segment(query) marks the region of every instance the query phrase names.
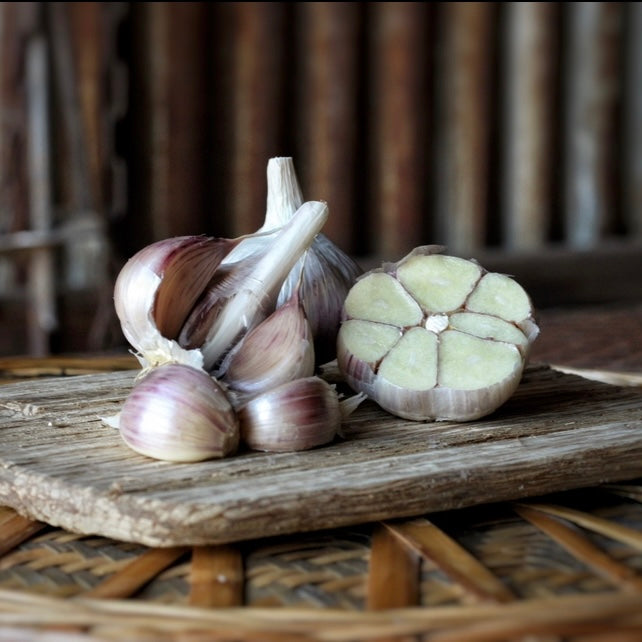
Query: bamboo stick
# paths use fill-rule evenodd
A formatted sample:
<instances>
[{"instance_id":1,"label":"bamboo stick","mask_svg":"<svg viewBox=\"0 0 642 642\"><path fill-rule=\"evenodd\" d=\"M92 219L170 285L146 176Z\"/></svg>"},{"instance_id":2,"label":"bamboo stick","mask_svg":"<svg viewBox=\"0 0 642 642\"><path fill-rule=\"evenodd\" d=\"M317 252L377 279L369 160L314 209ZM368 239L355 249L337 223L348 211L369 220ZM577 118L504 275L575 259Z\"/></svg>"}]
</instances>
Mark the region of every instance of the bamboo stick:
<instances>
[{"instance_id":1,"label":"bamboo stick","mask_svg":"<svg viewBox=\"0 0 642 642\"><path fill-rule=\"evenodd\" d=\"M53 225L49 136L49 113L48 109L49 93L48 68L49 58L46 41L43 36L35 36L27 45L28 147L29 186L30 208L30 223L33 230L46 233ZM53 257L48 248L40 248L32 251L30 259L29 282L29 352L34 356L43 356L49 353L49 335L57 327L55 270Z\"/></svg>"},{"instance_id":2,"label":"bamboo stick","mask_svg":"<svg viewBox=\"0 0 642 642\"><path fill-rule=\"evenodd\" d=\"M504 116L500 140L504 141L501 178L502 202L503 246L510 250L533 250L547 242L550 223L552 193L555 80L554 76L555 50L554 26L558 11L555 3L512 3L505 4L506 16L503 57L505 66L503 105Z\"/></svg>"},{"instance_id":3,"label":"bamboo stick","mask_svg":"<svg viewBox=\"0 0 642 642\"><path fill-rule=\"evenodd\" d=\"M294 162L299 174L304 198L328 201L330 215L323 232L345 251L352 252L359 247L360 241L357 231L356 202L356 147L358 139L358 73L359 11L358 2L315 2L295 4L296 18L297 48L303 53L298 58L296 93L298 131L296 156Z\"/></svg>"},{"instance_id":4,"label":"bamboo stick","mask_svg":"<svg viewBox=\"0 0 642 642\"><path fill-rule=\"evenodd\" d=\"M565 525L562 521L528 506L519 506L515 509L518 514L538 528L545 532L566 549L576 558L584 562L620 589L638 592L642 591L642 577L632 569L607 555L590 541L587 537Z\"/></svg>"},{"instance_id":5,"label":"bamboo stick","mask_svg":"<svg viewBox=\"0 0 642 642\"><path fill-rule=\"evenodd\" d=\"M386 524L392 533L418 553L431 561L460 584L470 593L478 599L502 602L508 602L515 599L510 590L494 575L472 555L440 529L425 518L396 524Z\"/></svg>"},{"instance_id":6,"label":"bamboo stick","mask_svg":"<svg viewBox=\"0 0 642 642\"><path fill-rule=\"evenodd\" d=\"M190 590L189 603L195 606L208 607L230 607L243 605L243 564L242 557L238 549L231 546L213 546L193 547L190 575Z\"/></svg>"},{"instance_id":7,"label":"bamboo stick","mask_svg":"<svg viewBox=\"0 0 642 642\"><path fill-rule=\"evenodd\" d=\"M624 146L623 157L623 198L624 222L628 236L637 239L642 238L642 40L639 36L642 31L642 4L634 2L624 4L625 44L624 80L625 86L624 92L623 129L622 141Z\"/></svg>"},{"instance_id":8,"label":"bamboo stick","mask_svg":"<svg viewBox=\"0 0 642 642\"><path fill-rule=\"evenodd\" d=\"M443 38L439 45L437 89L436 162L437 168L435 176L436 192L437 242L446 245L451 251L466 252L484 245L486 240L489 151L491 38L494 3L443 3L441 29Z\"/></svg>"},{"instance_id":9,"label":"bamboo stick","mask_svg":"<svg viewBox=\"0 0 642 642\"><path fill-rule=\"evenodd\" d=\"M116 572L84 594L88 598L125 598L132 595L162 571L172 564L189 549L183 547L174 547L170 548L149 549L120 570Z\"/></svg>"},{"instance_id":10,"label":"bamboo stick","mask_svg":"<svg viewBox=\"0 0 642 642\"><path fill-rule=\"evenodd\" d=\"M372 24L369 57L369 104L372 120L369 153L373 160L373 167L366 170L371 178L365 182L365 188L371 190L369 196L371 223L371 236L369 240L373 251L390 258L399 258L421 242L427 222L425 218L425 200L427 115L423 98L428 67L426 60L427 8L424 3L400 3L385 2L371 4L370 8Z\"/></svg>"},{"instance_id":11,"label":"bamboo stick","mask_svg":"<svg viewBox=\"0 0 642 642\"><path fill-rule=\"evenodd\" d=\"M614 140L617 102L620 89L618 70L619 41L622 32L621 17L622 7L620 3L594 2L567 3L565 9L568 13L567 43L564 52L564 136L565 158L564 204L566 242L573 248L593 248L604 235L613 230L615 210L614 193Z\"/></svg>"},{"instance_id":12,"label":"bamboo stick","mask_svg":"<svg viewBox=\"0 0 642 642\"><path fill-rule=\"evenodd\" d=\"M367 593L367 609L376 610L417 605L419 600L419 558L415 552L394 536L394 532L382 525L375 529L372 540Z\"/></svg>"}]
</instances>

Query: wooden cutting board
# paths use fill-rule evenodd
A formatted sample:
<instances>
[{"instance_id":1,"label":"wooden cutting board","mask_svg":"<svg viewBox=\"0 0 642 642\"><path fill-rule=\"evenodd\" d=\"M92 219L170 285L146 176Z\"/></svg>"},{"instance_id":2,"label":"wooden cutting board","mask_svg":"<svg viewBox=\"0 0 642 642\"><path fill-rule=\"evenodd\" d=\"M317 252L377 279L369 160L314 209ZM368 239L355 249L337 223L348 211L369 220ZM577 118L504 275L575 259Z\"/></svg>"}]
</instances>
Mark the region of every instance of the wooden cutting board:
<instances>
[{"instance_id":1,"label":"wooden cutting board","mask_svg":"<svg viewBox=\"0 0 642 642\"><path fill-rule=\"evenodd\" d=\"M409 516L489 502L508 500L606 482L622 481L642 475L642 390L617 387L561 373L544 366L530 366L513 398L490 417L470 423L420 423L397 419L365 401L346 423L343 438L317 450L287 454L241 452L229 458L194 464L177 464L152 460L132 452L121 440L117 430L107 427L99 418L116 414L130 389L136 372L129 371L44 379L4 385L0 389L0 501L25 515L73 531L159 546L214 544Z\"/></svg>"}]
</instances>

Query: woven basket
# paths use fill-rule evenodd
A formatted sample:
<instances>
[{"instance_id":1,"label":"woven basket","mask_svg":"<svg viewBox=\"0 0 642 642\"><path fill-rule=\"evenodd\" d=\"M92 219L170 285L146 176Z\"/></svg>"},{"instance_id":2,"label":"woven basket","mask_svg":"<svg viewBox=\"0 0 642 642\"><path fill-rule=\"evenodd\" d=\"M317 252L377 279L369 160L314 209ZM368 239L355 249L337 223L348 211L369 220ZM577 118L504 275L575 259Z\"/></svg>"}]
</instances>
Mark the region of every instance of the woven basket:
<instances>
[{"instance_id":1,"label":"woven basket","mask_svg":"<svg viewBox=\"0 0 642 642\"><path fill-rule=\"evenodd\" d=\"M0 639L87 640L375 640L390 639L475 640L585 640L642 640L642 483L633 482L565 493L522 504L489 505L413 519L365 525L355 528L214 547L155 549L93 536L81 536L25 519L7 508L0 511L0 539L3 543L0 565Z\"/></svg>"},{"instance_id":2,"label":"woven basket","mask_svg":"<svg viewBox=\"0 0 642 642\"><path fill-rule=\"evenodd\" d=\"M494 504L342 529L210 547L155 549L96 536L79 535L24 518L8 508L0 508L0 640L23 641L127 640L192 642L217 641L327 640L337 642L362 640L449 641L527 640L589 642L642 640L642 479L576 490L516 503ZM0 372L3 381L41 375L65 375L138 366L130 357L95 360L2 361Z\"/></svg>"}]
</instances>

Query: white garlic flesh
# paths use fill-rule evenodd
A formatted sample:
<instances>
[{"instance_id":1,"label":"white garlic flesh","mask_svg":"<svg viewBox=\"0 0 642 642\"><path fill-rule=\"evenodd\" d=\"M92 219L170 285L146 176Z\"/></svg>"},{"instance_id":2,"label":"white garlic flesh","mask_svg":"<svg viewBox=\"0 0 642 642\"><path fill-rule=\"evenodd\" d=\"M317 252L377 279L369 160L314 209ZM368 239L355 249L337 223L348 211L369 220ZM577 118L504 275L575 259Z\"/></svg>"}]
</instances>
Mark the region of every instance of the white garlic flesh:
<instances>
[{"instance_id":1,"label":"white garlic flesh","mask_svg":"<svg viewBox=\"0 0 642 642\"><path fill-rule=\"evenodd\" d=\"M396 263L387 264L362 276L349 292L344 304L343 319L337 342L337 363L348 384L356 391L364 393L390 413L403 418L424 421L440 420L469 421L490 414L511 397L519 383L532 344L539 332L530 298L523 288L512 278L506 275L488 272L475 261L444 255L438 246L421 246Z\"/></svg>"},{"instance_id":2,"label":"white garlic flesh","mask_svg":"<svg viewBox=\"0 0 642 642\"><path fill-rule=\"evenodd\" d=\"M137 382L123 404L119 417L119 428L121 437L130 448L140 454L156 459L174 462L195 462L228 456L236 451L239 441L239 424L235 411L220 384L202 370L179 364L165 364L152 369Z\"/></svg>"},{"instance_id":3,"label":"white garlic flesh","mask_svg":"<svg viewBox=\"0 0 642 642\"><path fill-rule=\"evenodd\" d=\"M255 396L238 410L241 439L250 449L271 452L291 452L311 449L331 442L339 432L343 416L338 394L333 386L315 375L288 382Z\"/></svg>"}]
</instances>

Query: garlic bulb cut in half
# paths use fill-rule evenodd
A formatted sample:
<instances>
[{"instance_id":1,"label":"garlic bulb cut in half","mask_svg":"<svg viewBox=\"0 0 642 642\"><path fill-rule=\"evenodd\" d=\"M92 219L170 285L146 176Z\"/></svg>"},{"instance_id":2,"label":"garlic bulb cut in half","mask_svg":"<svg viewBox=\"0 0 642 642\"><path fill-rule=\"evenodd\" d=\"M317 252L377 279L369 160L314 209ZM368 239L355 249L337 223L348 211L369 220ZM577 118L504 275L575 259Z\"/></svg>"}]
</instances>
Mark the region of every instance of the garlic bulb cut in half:
<instances>
[{"instance_id":1,"label":"garlic bulb cut in half","mask_svg":"<svg viewBox=\"0 0 642 642\"><path fill-rule=\"evenodd\" d=\"M350 291L344 303L343 318L337 341L337 363L348 384L355 390L366 394L388 412L412 420L442 420L465 421L476 419L493 412L512 395L519 383L531 346L540 331L534 320L531 300L522 287L508 275L487 272L476 261L443 255L438 246L423 246L416 249L397 263L389 263L362 276Z\"/></svg>"},{"instance_id":2,"label":"garlic bulb cut in half","mask_svg":"<svg viewBox=\"0 0 642 642\"><path fill-rule=\"evenodd\" d=\"M312 376L287 382L254 397L238 409L241 439L250 449L271 452L289 452L305 450L326 444L333 440L339 431L342 419L342 413L338 395L333 385L316 376Z\"/></svg>"},{"instance_id":3,"label":"garlic bulb cut in half","mask_svg":"<svg viewBox=\"0 0 642 642\"><path fill-rule=\"evenodd\" d=\"M217 381L201 370L179 364L165 364L152 369L135 385L123 404L119 417L119 428L122 439L133 450L148 457L173 462L196 462L214 458L221 458L232 454L237 450L239 439L239 427L236 413L222 388Z\"/></svg>"},{"instance_id":4,"label":"garlic bulb cut in half","mask_svg":"<svg viewBox=\"0 0 642 642\"><path fill-rule=\"evenodd\" d=\"M138 353L138 358L144 366L154 366L167 362L178 362L198 367L202 364L202 355L197 351L186 351L175 340L194 303L208 284L223 258L239 241L201 236L182 236L167 239L150 244L131 257L118 274L114 288L114 303L124 336Z\"/></svg>"},{"instance_id":5,"label":"garlic bulb cut in half","mask_svg":"<svg viewBox=\"0 0 642 642\"><path fill-rule=\"evenodd\" d=\"M276 310L246 335L226 359L224 364L221 368L225 373L222 381L234 391L247 394L257 394L292 380L312 376L314 372L315 358L311 331L297 292L285 305Z\"/></svg>"}]
</instances>

